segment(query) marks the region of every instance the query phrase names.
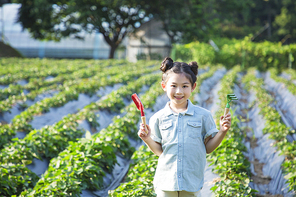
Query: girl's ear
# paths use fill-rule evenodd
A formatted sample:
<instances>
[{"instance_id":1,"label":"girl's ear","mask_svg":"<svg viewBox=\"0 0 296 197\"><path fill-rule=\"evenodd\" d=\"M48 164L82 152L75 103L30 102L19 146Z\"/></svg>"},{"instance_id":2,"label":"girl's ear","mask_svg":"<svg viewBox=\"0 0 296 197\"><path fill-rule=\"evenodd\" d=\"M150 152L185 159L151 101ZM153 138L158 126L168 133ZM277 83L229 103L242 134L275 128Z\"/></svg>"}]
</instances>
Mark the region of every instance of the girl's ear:
<instances>
[{"instance_id":1,"label":"girl's ear","mask_svg":"<svg viewBox=\"0 0 296 197\"><path fill-rule=\"evenodd\" d=\"M166 91L166 85L164 81L162 81L161 84L163 90Z\"/></svg>"},{"instance_id":2,"label":"girl's ear","mask_svg":"<svg viewBox=\"0 0 296 197\"><path fill-rule=\"evenodd\" d=\"M192 92L193 92L196 87L196 81L192 87L191 93Z\"/></svg>"}]
</instances>

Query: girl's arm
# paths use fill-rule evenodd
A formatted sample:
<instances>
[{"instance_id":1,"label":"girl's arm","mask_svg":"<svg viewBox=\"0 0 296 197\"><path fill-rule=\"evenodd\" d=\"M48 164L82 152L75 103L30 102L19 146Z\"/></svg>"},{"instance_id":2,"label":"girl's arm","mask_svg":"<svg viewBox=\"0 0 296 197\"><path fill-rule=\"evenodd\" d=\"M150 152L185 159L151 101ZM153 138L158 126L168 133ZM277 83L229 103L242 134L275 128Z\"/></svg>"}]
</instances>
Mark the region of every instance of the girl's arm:
<instances>
[{"instance_id":1,"label":"girl's arm","mask_svg":"<svg viewBox=\"0 0 296 197\"><path fill-rule=\"evenodd\" d=\"M141 122L140 130L138 132L138 136L142 139L152 152L156 154L158 156L160 156L162 153L163 152L161 144L155 141L150 137L151 135L151 130L149 126L150 125L146 125L146 126L148 133L145 132L144 126Z\"/></svg>"},{"instance_id":2,"label":"girl's arm","mask_svg":"<svg viewBox=\"0 0 296 197\"><path fill-rule=\"evenodd\" d=\"M225 120L223 120L224 116L221 116L220 119L220 129L218 133L213 138L209 139L208 138L205 140L206 152L209 153L213 152L220 144L223 139L225 136L231 125L231 116L232 115L228 114L225 116Z\"/></svg>"}]
</instances>

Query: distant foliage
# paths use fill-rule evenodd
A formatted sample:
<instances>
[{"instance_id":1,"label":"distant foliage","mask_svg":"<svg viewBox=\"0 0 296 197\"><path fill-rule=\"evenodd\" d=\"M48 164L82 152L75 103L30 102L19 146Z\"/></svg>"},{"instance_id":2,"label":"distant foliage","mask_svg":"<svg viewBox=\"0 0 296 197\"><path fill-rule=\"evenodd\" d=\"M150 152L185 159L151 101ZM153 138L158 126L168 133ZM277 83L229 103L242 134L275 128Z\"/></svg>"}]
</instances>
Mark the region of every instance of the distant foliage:
<instances>
[{"instance_id":1,"label":"distant foliage","mask_svg":"<svg viewBox=\"0 0 296 197\"><path fill-rule=\"evenodd\" d=\"M212 47L209 44L205 43L197 42L193 42L185 45L176 45L176 59L179 61L193 61L193 60L198 62L198 64L202 64L213 63L215 59L215 52Z\"/></svg>"},{"instance_id":2,"label":"distant foliage","mask_svg":"<svg viewBox=\"0 0 296 197\"><path fill-rule=\"evenodd\" d=\"M294 62L294 57L296 57L296 44L284 45L280 43L275 43L267 41L259 43L251 42L250 37L246 37L242 40L238 40L232 39L233 40L221 39L223 40L216 39L215 42L219 48L219 50L217 53L214 49L210 44L197 42L193 42L189 44L183 45L175 45L175 55L176 59L184 61L193 60L197 61L199 64L214 63L221 63L227 67L227 68L231 68L235 65L240 64L245 68L250 67L257 67L259 71L264 71L271 67L275 67L279 70L290 67L296 70L296 66Z\"/></svg>"}]
</instances>

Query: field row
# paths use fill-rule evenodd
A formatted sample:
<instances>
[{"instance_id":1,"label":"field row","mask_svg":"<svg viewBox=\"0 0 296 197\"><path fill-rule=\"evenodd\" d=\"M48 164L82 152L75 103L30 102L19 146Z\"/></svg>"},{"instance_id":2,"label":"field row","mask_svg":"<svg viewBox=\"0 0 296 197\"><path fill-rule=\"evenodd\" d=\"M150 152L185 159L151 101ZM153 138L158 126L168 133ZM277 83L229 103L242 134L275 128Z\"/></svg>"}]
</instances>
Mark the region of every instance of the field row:
<instances>
[{"instance_id":1,"label":"field row","mask_svg":"<svg viewBox=\"0 0 296 197\"><path fill-rule=\"evenodd\" d=\"M157 163L157 157L143 147L136 151L135 142L140 143L137 133L140 114L131 100L130 95L135 92L139 93L146 110L152 110L157 100L164 93L160 85L161 74L157 71L159 66L153 66L153 62L130 64L124 61L105 62L101 61L72 61L65 70L61 65L68 63L64 60L53 62L46 60L33 67L28 59L23 62L15 60L14 65L9 72L1 71L0 81L5 85L12 84L1 90L0 103L0 115L2 122L0 126L0 169L2 177L0 179L0 194L4 196L18 195L23 196L80 196L85 191L99 191L108 188L114 180L113 173L120 160L128 161L132 158L132 163L123 184L108 194L112 196L155 196L152 182ZM279 173L281 177L275 177L270 173L271 180L268 187L271 193L280 191L287 196L295 194L296 186L295 132L293 104L286 101L278 106L276 98L279 93L274 88L276 83L289 93L290 100L295 99L295 70L276 71L272 68L265 72L260 73L254 68L244 70L238 66L224 72L225 68L221 65L205 67L204 72L199 75L196 89L190 99L198 105L212 106L217 125L224 110L227 94L234 92L242 97L240 101L232 104L236 110L232 111L232 127L227 136L216 150L208 156L207 160L212 163L214 170L219 176L211 190L216 196L235 196L243 194L247 196L254 196L261 192L262 187L267 187L256 183L253 169L255 160L250 157L260 157L254 153L256 148L248 146L253 140L262 141L268 138L273 140L274 149L283 155ZM66 115L54 123L46 124L36 128L34 121L45 119L49 113L59 117L58 110L71 103L74 109L65 112ZM210 89L211 93L216 95L215 99L206 97L204 92L200 92L204 83L214 79L220 71L221 79L215 79L215 88ZM103 110L115 116L106 127L100 127L100 114ZM40 174L32 171L30 167L37 161L45 163L49 166ZM256 136L255 117L262 118L262 136ZM80 98L83 94L88 99L82 106ZM40 99L40 95L54 91L46 98ZM82 122L87 122L89 130L82 128ZM25 80L29 82L23 85L18 84L19 80ZM10 65L3 59L0 66ZM20 133L24 133L23 137L14 138ZM5 80L7 75L11 76L10 82ZM20 69L24 69L23 75L19 75ZM272 183L276 191L271 191ZM198 103L198 96L203 97ZM14 114L9 117L9 110ZM288 123L292 128L287 127ZM254 111L258 112L257 116Z\"/></svg>"},{"instance_id":2,"label":"field row","mask_svg":"<svg viewBox=\"0 0 296 197\"><path fill-rule=\"evenodd\" d=\"M74 142L83 135L84 131L78 128L78 122L84 119L91 123L92 126L96 126L96 118L95 111L101 110L118 111L125 106L124 98L130 98L130 95L134 92L139 92L143 85L144 84L148 85L155 82L159 78L158 74L147 74L155 71L155 68L144 68L140 71L136 71L124 72L110 84L111 86L117 83L128 83L128 85L123 86L119 89L106 96L100 101L95 103L91 103L75 114L70 114L57 123L52 126L47 126L39 130L30 130L29 134L23 139L14 138L11 143L3 142L7 143L4 147L1 151L1 170L3 173L1 184L6 188L1 194L11 195L12 194L17 194L26 188L32 187L38 179L36 175L26 168L27 165L33 162L33 158L37 158L41 160L45 157L49 159L55 157L63 150L67 147L69 142ZM137 81L133 80L138 77L140 77ZM19 172L23 172L24 173L20 176ZM147 75L142 76L146 71Z\"/></svg>"},{"instance_id":3,"label":"field row","mask_svg":"<svg viewBox=\"0 0 296 197\"><path fill-rule=\"evenodd\" d=\"M131 80L142 75L143 74L152 72L156 70L155 67L138 70L138 67L134 67L134 68L127 71L123 72L119 69L115 67L112 71L118 73L112 76L109 72L101 73L92 79L92 77L82 81L80 83L68 86L51 97L43 99L39 101L24 109L21 113L14 116L10 124L6 124L0 125L0 132L3 137L0 143L0 147L2 147L7 143L15 136L17 131L29 133L33 128L30 123L34 118L34 116L40 115L48 112L51 108L55 108L63 106L69 102L78 99L79 94L93 95L102 88L108 86L112 86L119 83L127 83ZM9 107L15 106L16 102L23 102L21 101L17 100L9 104ZM6 104L5 108L8 107Z\"/></svg>"}]
</instances>

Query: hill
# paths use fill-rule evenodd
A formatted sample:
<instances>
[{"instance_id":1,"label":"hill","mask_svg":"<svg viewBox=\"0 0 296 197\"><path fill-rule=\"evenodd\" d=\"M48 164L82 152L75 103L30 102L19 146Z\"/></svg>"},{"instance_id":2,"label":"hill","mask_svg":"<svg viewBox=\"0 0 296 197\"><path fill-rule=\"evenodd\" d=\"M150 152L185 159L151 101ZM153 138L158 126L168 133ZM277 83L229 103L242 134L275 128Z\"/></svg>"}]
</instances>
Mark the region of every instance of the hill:
<instances>
[{"instance_id":1,"label":"hill","mask_svg":"<svg viewBox=\"0 0 296 197\"><path fill-rule=\"evenodd\" d=\"M22 57L22 56L17 50L10 46L0 41L0 58L3 57Z\"/></svg>"}]
</instances>

